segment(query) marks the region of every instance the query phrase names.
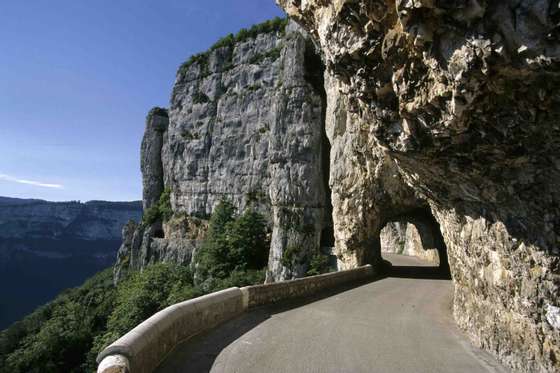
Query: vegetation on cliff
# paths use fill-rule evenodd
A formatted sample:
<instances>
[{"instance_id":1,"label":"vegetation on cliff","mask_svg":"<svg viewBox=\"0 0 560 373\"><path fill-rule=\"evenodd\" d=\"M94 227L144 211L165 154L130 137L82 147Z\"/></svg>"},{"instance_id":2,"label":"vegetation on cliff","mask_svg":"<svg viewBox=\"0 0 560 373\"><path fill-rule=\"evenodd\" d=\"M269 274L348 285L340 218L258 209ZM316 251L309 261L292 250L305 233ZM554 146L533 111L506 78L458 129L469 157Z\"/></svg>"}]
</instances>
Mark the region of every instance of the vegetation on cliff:
<instances>
[{"instance_id":1,"label":"vegetation on cliff","mask_svg":"<svg viewBox=\"0 0 560 373\"><path fill-rule=\"evenodd\" d=\"M167 109L159 107L153 107L149 112L147 116L147 121L149 122L155 116L161 116L167 118L168 118L169 114Z\"/></svg>"},{"instance_id":2,"label":"vegetation on cliff","mask_svg":"<svg viewBox=\"0 0 560 373\"><path fill-rule=\"evenodd\" d=\"M170 305L198 296L233 286L243 286L263 282L268 247L266 227L263 216L249 209L238 217L230 202L222 202L212 215L207 240L197 258L196 282L190 267L162 263L149 266L141 272L134 272L114 286L112 270L108 269L94 276L80 287L63 292L52 302L39 308L21 321L0 333L0 371L17 373L50 372L91 372L96 370L95 358L99 351L156 312ZM161 204L165 205L166 198L162 197Z\"/></svg>"},{"instance_id":3,"label":"vegetation on cliff","mask_svg":"<svg viewBox=\"0 0 560 373\"><path fill-rule=\"evenodd\" d=\"M106 270L91 278L79 288L71 289L62 293L52 302L39 308L21 321L17 322L0 334L0 371L17 373L22 372L75 372L87 370L92 371L94 365L88 366L86 362L86 358L91 349L93 338L103 331L114 304L116 292L112 284L112 270Z\"/></svg>"},{"instance_id":4,"label":"vegetation on cliff","mask_svg":"<svg viewBox=\"0 0 560 373\"><path fill-rule=\"evenodd\" d=\"M207 61L209 54L216 49L227 47L232 47L234 44L242 42L250 38L254 38L261 34L273 32L279 32L283 33L288 23L288 18L282 18L276 17L276 18L266 21L260 24L255 25L248 29L243 28L236 34L230 34L220 39L205 52L193 55L179 67L178 75L183 73L194 63Z\"/></svg>"},{"instance_id":5,"label":"vegetation on cliff","mask_svg":"<svg viewBox=\"0 0 560 373\"><path fill-rule=\"evenodd\" d=\"M232 276L237 277L249 277L255 280L264 280L264 273L263 268L267 265L269 241L266 230L266 223L264 217L250 208L238 217L235 216L235 209L230 201L221 201L216 207L210 220L207 238L195 257L196 269L196 282L204 288L213 287L215 283Z\"/></svg>"},{"instance_id":6,"label":"vegetation on cliff","mask_svg":"<svg viewBox=\"0 0 560 373\"><path fill-rule=\"evenodd\" d=\"M173 213L170 200L171 190L168 188L166 188L161 195L159 201L151 207L145 211L143 217L142 222L146 225L150 225L154 223L159 220L166 221L170 219Z\"/></svg>"}]
</instances>

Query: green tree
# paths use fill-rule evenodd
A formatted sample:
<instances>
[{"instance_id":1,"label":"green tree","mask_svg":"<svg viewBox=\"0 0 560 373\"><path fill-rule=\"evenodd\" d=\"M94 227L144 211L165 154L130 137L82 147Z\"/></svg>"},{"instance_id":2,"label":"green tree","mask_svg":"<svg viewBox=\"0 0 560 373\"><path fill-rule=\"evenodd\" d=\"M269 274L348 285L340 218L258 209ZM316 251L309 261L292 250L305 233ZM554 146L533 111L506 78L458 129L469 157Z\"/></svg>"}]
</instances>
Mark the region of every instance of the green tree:
<instances>
[{"instance_id":1,"label":"green tree","mask_svg":"<svg viewBox=\"0 0 560 373\"><path fill-rule=\"evenodd\" d=\"M226 232L227 242L230 251L228 260L234 268L234 270L254 270L261 269L267 265L269 244L267 238L265 217L249 208L240 217L226 225Z\"/></svg>"},{"instance_id":2,"label":"green tree","mask_svg":"<svg viewBox=\"0 0 560 373\"><path fill-rule=\"evenodd\" d=\"M142 272L135 272L125 281L120 284L117 291L115 304L108 320L106 329L104 333L95 338L94 350L99 351L152 315L170 304L169 298L175 303L186 299L180 299L180 295L188 296L187 299L198 294L186 291L192 288L192 276L189 269L183 266L177 266L161 263L146 267Z\"/></svg>"},{"instance_id":3,"label":"green tree","mask_svg":"<svg viewBox=\"0 0 560 373\"><path fill-rule=\"evenodd\" d=\"M207 233L206 238L202 246L198 251L195 260L197 282L203 279L210 277L225 278L228 272L229 267L226 263L228 256L227 252L228 248L225 238L225 232L227 224L234 220L235 208L231 202L227 200L222 200L215 208L211 216Z\"/></svg>"},{"instance_id":4,"label":"green tree","mask_svg":"<svg viewBox=\"0 0 560 373\"><path fill-rule=\"evenodd\" d=\"M103 330L114 299L114 288L112 282L112 270L106 270L96 275L85 283L82 287L68 290L59 295L54 301L40 308L0 334L0 372L83 372L82 365L88 352L91 348L94 336Z\"/></svg>"},{"instance_id":5,"label":"green tree","mask_svg":"<svg viewBox=\"0 0 560 373\"><path fill-rule=\"evenodd\" d=\"M53 301L37 310L0 334L0 372L22 373L57 372L93 372L96 368L95 358L102 349L163 308L204 294L233 286L244 286L263 282L268 246L265 221L261 215L250 209L237 218L234 207L230 202L222 201L211 216L207 240L197 257L200 261L199 267L205 268L204 275L199 279L203 286L196 286L189 267L161 263L148 266L142 271L132 273L122 280L116 288L113 284L112 270L108 269L94 276L80 287L64 291ZM165 206L167 197L162 197L160 206ZM163 207L160 212L164 217L167 211Z\"/></svg>"},{"instance_id":6,"label":"green tree","mask_svg":"<svg viewBox=\"0 0 560 373\"><path fill-rule=\"evenodd\" d=\"M212 279L224 279L229 276L235 271L240 272L251 270L261 270L267 263L269 243L267 237L265 219L258 213L249 208L240 217L235 217L235 208L230 202L224 200L219 203L215 209L210 220L208 233L205 241L195 259L197 284Z\"/></svg>"},{"instance_id":7,"label":"green tree","mask_svg":"<svg viewBox=\"0 0 560 373\"><path fill-rule=\"evenodd\" d=\"M142 219L144 224L149 225L153 224L159 220L167 221L172 217L173 213L170 200L171 194L171 189L166 187L160 196L158 202L145 211Z\"/></svg>"}]
</instances>

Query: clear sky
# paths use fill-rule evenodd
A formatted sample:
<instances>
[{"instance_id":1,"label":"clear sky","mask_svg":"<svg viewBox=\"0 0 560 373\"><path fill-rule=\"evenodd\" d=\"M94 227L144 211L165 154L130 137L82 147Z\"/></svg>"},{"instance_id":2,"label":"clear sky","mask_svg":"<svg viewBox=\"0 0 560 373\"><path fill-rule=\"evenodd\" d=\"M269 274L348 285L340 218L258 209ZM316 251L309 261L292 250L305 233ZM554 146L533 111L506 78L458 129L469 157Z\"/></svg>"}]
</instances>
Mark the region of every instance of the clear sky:
<instances>
[{"instance_id":1,"label":"clear sky","mask_svg":"<svg viewBox=\"0 0 560 373\"><path fill-rule=\"evenodd\" d=\"M141 199L141 183L139 151L146 113L152 106L167 106L178 66L192 54L205 50L218 39L227 34L284 13L271 0L3 0L0 4L0 196L57 200L128 200Z\"/></svg>"}]
</instances>

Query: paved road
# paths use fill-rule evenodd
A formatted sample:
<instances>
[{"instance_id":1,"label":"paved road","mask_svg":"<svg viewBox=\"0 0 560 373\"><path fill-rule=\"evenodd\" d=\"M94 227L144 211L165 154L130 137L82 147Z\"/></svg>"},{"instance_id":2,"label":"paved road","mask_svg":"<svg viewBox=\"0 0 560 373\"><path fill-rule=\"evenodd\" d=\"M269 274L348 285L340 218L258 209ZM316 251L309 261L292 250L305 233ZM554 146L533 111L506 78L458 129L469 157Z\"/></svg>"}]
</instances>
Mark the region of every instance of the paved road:
<instances>
[{"instance_id":1,"label":"paved road","mask_svg":"<svg viewBox=\"0 0 560 373\"><path fill-rule=\"evenodd\" d=\"M414 258L394 255L384 255L395 267L394 274L381 280L349 289L303 304L280 305L258 309L229 322L216 330L179 346L160 367L160 373L185 372L291 373L390 372L406 373L434 372L506 372L491 356L472 347L453 323L451 312L452 287L449 280L436 279L432 268L426 268L426 264Z\"/></svg>"}]
</instances>

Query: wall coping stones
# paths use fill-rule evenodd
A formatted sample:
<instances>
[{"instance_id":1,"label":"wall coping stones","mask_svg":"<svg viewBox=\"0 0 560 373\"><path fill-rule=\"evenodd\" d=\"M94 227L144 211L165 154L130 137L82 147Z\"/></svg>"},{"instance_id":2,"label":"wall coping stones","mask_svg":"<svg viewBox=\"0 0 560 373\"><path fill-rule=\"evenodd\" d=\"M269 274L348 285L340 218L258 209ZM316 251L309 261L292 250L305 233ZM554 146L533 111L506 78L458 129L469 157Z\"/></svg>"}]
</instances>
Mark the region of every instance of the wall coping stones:
<instances>
[{"instance_id":1,"label":"wall coping stones","mask_svg":"<svg viewBox=\"0 0 560 373\"><path fill-rule=\"evenodd\" d=\"M370 264L359 268L269 284L249 286L242 288L231 288L182 302L168 307L156 313L99 353L97 358L98 366L97 373L145 373L152 372L176 346L198 334L209 330L239 315L252 308L288 299L310 296L328 288L373 277L376 273Z\"/></svg>"}]
</instances>

